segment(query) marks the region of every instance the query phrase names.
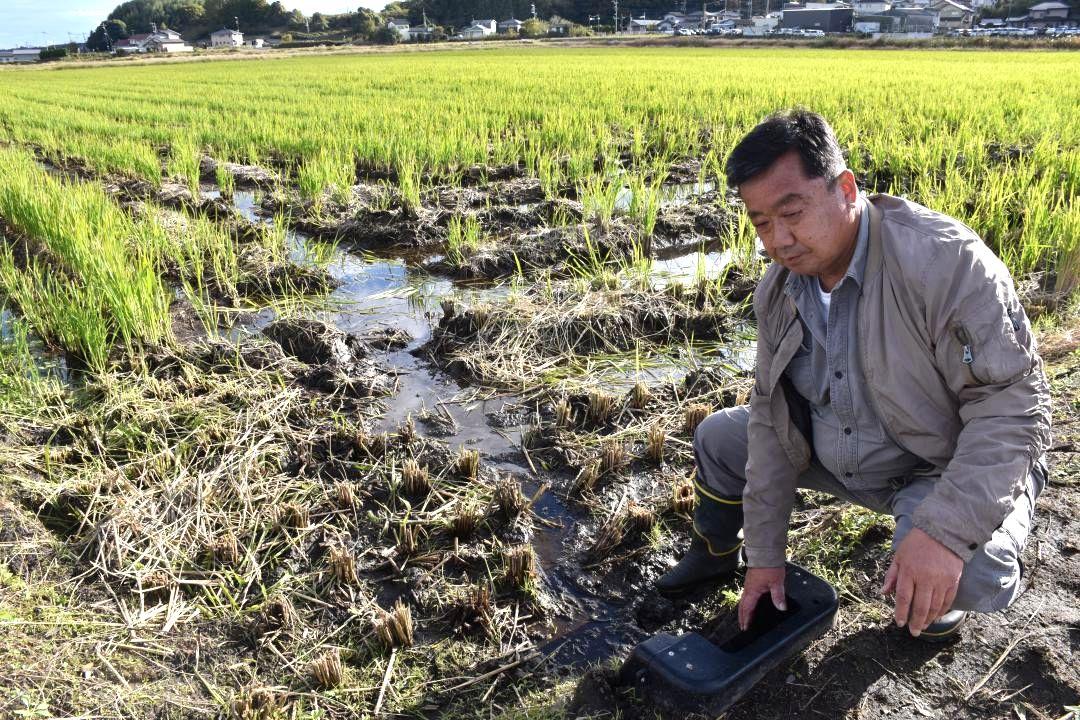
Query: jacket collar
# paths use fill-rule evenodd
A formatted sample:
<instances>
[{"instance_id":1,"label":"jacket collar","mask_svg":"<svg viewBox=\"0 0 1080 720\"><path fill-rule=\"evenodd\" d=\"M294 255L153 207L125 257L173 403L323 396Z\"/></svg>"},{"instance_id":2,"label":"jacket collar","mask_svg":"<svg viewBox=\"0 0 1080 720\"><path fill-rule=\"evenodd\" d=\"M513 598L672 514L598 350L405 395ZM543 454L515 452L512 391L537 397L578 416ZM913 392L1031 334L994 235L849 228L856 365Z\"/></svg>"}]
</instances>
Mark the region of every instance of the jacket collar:
<instances>
[{"instance_id":1,"label":"jacket collar","mask_svg":"<svg viewBox=\"0 0 1080 720\"><path fill-rule=\"evenodd\" d=\"M881 272L883 265L883 253L881 232L882 212L874 205L875 201L883 196L876 193L867 197L863 207L869 211L869 226L867 255L863 286L877 277Z\"/></svg>"}]
</instances>

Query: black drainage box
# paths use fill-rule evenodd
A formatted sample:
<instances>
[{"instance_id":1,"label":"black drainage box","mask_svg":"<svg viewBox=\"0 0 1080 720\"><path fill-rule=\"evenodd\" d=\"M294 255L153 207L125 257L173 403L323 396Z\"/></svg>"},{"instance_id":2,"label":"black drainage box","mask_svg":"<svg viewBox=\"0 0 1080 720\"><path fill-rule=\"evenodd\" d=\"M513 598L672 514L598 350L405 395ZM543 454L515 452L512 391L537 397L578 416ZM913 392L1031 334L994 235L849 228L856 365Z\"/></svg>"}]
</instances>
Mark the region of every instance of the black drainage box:
<instances>
[{"instance_id":1,"label":"black drainage box","mask_svg":"<svg viewBox=\"0 0 1080 720\"><path fill-rule=\"evenodd\" d=\"M822 579L791 563L786 566L785 586L788 610L782 612L775 609L768 594L763 596L757 605L751 627L719 646L694 631L677 637L667 633L660 633L639 644L620 670L620 684L632 687L640 698L668 712L679 714L702 713L714 716L724 712L755 685L765 674L791 655L803 649L833 626L838 606L836 590Z\"/></svg>"}]
</instances>

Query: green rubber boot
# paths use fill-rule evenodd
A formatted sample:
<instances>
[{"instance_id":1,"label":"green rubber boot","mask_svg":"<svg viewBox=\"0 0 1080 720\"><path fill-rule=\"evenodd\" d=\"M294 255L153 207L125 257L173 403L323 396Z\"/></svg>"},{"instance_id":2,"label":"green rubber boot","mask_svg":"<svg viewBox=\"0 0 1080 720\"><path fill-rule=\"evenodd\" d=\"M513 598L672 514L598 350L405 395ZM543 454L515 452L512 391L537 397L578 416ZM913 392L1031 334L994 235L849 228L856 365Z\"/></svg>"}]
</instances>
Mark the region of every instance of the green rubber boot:
<instances>
[{"instance_id":1,"label":"green rubber boot","mask_svg":"<svg viewBox=\"0 0 1080 720\"><path fill-rule=\"evenodd\" d=\"M703 488L696 482L697 500L694 516L693 535L689 549L674 567L658 579L655 585L660 594L671 597L683 595L719 582L729 577L744 566L742 542L740 535L743 519L741 498L725 498Z\"/></svg>"}]
</instances>

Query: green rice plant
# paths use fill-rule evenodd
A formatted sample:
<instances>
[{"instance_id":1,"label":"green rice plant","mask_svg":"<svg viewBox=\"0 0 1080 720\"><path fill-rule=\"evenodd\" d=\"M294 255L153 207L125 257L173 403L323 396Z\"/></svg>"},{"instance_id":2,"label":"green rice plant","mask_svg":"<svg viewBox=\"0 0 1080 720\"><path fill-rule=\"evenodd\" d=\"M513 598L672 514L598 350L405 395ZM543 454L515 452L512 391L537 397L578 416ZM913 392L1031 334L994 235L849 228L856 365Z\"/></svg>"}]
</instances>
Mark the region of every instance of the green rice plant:
<instances>
[{"instance_id":1,"label":"green rice plant","mask_svg":"<svg viewBox=\"0 0 1080 720\"><path fill-rule=\"evenodd\" d=\"M159 341L169 335L168 293L157 275L157 246L131 242L147 231L147 224L131 220L99 187L58 180L37 167L28 153L0 149L0 216L25 237L34 253L23 268L16 262L9 249L4 257L1 289L12 298L39 336L85 359L93 368L101 367L113 341L128 345L142 341Z\"/></svg>"},{"instance_id":2,"label":"green rice plant","mask_svg":"<svg viewBox=\"0 0 1080 720\"><path fill-rule=\"evenodd\" d=\"M1016 273L1049 268L1062 254L1045 237L1059 238L1080 186L1080 69L1068 53L1041 51L974 53L928 50L883 50L856 57L846 50L779 48L764 54L737 48L533 48L377 55L287 57L259 63L233 62L76 69L61 73L35 69L0 75L0 142L34 147L56 162L75 158L97 173L137 174L154 183L161 180L160 148L167 148L167 173L196 188L199 149L214 148L218 158L294 167L296 184L310 200L328 192L347 202L355 168L396 172L401 201L409 212L418 211L422 183L460 182L465 168L517 164L537 179L549 200L561 197L568 186L581 190L590 220L608 221L616 213L622 172L641 172L655 163L697 160L696 180L707 184L722 176L722 162L741 135L767 113L801 103L830 118L853 168L869 190L891 191L959 217L980 233ZM878 78L852 106L845 75L868 72Z\"/></svg>"},{"instance_id":3,"label":"green rice plant","mask_svg":"<svg viewBox=\"0 0 1080 720\"><path fill-rule=\"evenodd\" d=\"M421 197L422 187L421 177L422 169L414 156L409 155L401 159L397 164L398 182L398 188L402 204L406 211L415 214L422 205Z\"/></svg>"},{"instance_id":4,"label":"green rice plant","mask_svg":"<svg viewBox=\"0 0 1080 720\"><path fill-rule=\"evenodd\" d=\"M351 153L334 146L322 148L302 161L297 171L297 183L303 197L315 201L316 207L320 207L324 192L329 192L332 197L339 202L346 202L353 183L355 172L353 159Z\"/></svg>"},{"instance_id":5,"label":"green rice plant","mask_svg":"<svg viewBox=\"0 0 1080 720\"><path fill-rule=\"evenodd\" d=\"M663 184L665 177L663 173L655 174L649 180L643 174L633 173L627 177L631 198L628 209L628 215L638 226L643 238L650 239L654 232L663 196Z\"/></svg>"},{"instance_id":6,"label":"green rice plant","mask_svg":"<svg viewBox=\"0 0 1080 720\"><path fill-rule=\"evenodd\" d=\"M579 183L577 189L578 197L582 204L584 210L585 218L597 222L604 228L610 227L621 197L623 193L623 186L621 178L612 169L603 173L585 176Z\"/></svg>"},{"instance_id":7,"label":"green rice plant","mask_svg":"<svg viewBox=\"0 0 1080 720\"><path fill-rule=\"evenodd\" d=\"M215 179L219 189L223 198L231 201L236 190L236 183L235 176L230 172L222 164L218 164L215 168Z\"/></svg>"},{"instance_id":8,"label":"green rice plant","mask_svg":"<svg viewBox=\"0 0 1080 720\"><path fill-rule=\"evenodd\" d=\"M446 257L454 267L461 267L481 246L480 222L475 215L453 216L448 225Z\"/></svg>"},{"instance_id":9,"label":"green rice plant","mask_svg":"<svg viewBox=\"0 0 1080 720\"><path fill-rule=\"evenodd\" d=\"M179 180L188 187L193 196L199 196L201 170L200 165L202 153L199 145L195 138L189 135L175 138L170 146L168 162L168 172L170 176Z\"/></svg>"}]
</instances>

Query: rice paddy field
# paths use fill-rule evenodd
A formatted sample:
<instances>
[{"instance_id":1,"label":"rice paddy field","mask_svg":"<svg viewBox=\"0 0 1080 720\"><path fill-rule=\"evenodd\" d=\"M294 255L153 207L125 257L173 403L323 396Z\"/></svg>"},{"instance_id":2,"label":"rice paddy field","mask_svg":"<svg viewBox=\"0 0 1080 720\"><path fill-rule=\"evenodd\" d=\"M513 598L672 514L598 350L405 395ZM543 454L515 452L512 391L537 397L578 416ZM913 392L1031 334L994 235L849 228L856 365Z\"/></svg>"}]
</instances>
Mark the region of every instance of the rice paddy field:
<instances>
[{"instance_id":1,"label":"rice paddy field","mask_svg":"<svg viewBox=\"0 0 1080 720\"><path fill-rule=\"evenodd\" d=\"M1007 264L1040 335L1056 396L1051 476L1026 553L1026 592L1005 614L975 617L954 645L924 646L890 625L891 605L879 595L893 521L810 492L799 498L791 535L791 558L835 584L842 599L837 628L769 675L724 717L1075 717L1080 699L1080 573L1075 292L1080 267L1080 60L1074 52L525 47L521 48L0 71L0 717L445 718L673 717L612 683L613 670L633 645L658 630L721 632L738 595L738 582L674 603L657 597L651 585L687 547L695 497L691 443L696 425L713 410L746 402L752 376L754 327L747 300L766 265L737 198L723 185L722 164L735 142L768 112L801 104L830 118L863 189L902 195L966 221Z\"/></svg>"}]
</instances>

